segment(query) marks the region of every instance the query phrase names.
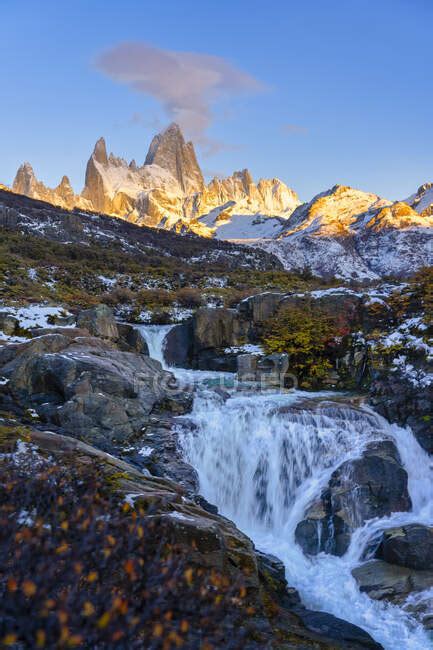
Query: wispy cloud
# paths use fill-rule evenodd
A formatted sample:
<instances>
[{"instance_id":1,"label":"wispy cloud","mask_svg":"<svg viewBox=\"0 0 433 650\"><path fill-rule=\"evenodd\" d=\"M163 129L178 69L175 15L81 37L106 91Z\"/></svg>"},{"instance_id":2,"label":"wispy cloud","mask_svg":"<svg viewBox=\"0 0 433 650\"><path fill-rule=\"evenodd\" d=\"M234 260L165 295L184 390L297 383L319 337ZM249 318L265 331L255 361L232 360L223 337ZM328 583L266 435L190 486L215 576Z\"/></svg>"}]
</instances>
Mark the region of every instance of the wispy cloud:
<instances>
[{"instance_id":1,"label":"wispy cloud","mask_svg":"<svg viewBox=\"0 0 433 650\"><path fill-rule=\"evenodd\" d=\"M309 130L305 127L296 124L286 123L281 126L281 131L285 134L307 134Z\"/></svg>"},{"instance_id":2,"label":"wispy cloud","mask_svg":"<svg viewBox=\"0 0 433 650\"><path fill-rule=\"evenodd\" d=\"M201 144L210 149L217 149L220 145L207 137L206 133L213 120L213 107L218 100L242 93L255 93L264 90L264 85L249 74L237 68L222 57L188 52L180 52L157 48L145 43L126 42L118 45L101 54L96 61L97 68L115 81L124 84L137 91L153 97L161 103L170 119L180 124L187 134Z\"/></svg>"}]
</instances>

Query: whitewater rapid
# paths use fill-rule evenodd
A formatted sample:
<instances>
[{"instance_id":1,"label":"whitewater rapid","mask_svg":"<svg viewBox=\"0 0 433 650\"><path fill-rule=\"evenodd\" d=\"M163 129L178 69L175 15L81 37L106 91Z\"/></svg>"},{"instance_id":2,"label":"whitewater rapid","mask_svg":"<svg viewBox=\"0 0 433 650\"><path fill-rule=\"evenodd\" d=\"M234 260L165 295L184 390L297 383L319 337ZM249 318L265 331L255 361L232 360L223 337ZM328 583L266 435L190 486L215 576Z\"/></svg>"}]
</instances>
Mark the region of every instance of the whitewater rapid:
<instances>
[{"instance_id":1,"label":"whitewater rapid","mask_svg":"<svg viewBox=\"0 0 433 650\"><path fill-rule=\"evenodd\" d=\"M206 381L219 373L198 373L171 368L180 380L196 378L193 412L179 419L180 439L185 458L198 472L201 493L253 540L257 548L280 558L284 563L289 584L298 590L307 608L328 612L363 628L387 650L425 650L433 647L433 640L420 623L402 608L382 601L376 601L361 593L351 571L361 563L365 549L374 534L386 528L411 523L433 524L433 467L430 459L410 431L390 424L371 410L337 402L335 394L294 392L277 394L227 391L222 395L207 387ZM295 530L308 505L318 497L335 469L347 460L359 457L369 442L385 439L394 441L408 475L408 487L413 506L410 513L394 513L388 518L372 520L354 532L349 549L342 558L322 553L314 557L307 557L295 540ZM149 330L141 329L150 347L165 365L163 353L165 333L160 329ZM430 597L429 593L413 595L412 599Z\"/></svg>"}]
</instances>

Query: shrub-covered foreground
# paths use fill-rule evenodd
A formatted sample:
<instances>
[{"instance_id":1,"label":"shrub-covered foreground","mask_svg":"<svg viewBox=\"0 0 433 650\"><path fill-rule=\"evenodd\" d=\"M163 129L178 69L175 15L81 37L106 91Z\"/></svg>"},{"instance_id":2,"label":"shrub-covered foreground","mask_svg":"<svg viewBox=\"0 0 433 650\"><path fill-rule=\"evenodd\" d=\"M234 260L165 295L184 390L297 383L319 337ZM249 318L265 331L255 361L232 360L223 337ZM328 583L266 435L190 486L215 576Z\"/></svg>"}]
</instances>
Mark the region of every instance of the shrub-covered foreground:
<instances>
[{"instance_id":1,"label":"shrub-covered foreground","mask_svg":"<svg viewBox=\"0 0 433 650\"><path fill-rule=\"evenodd\" d=\"M118 500L95 463L83 465L79 472L71 473L70 466L34 459L31 467L16 454L6 455L1 458L0 527L0 645L19 648L172 648L257 647L245 642L245 628L238 623L250 619L253 613L244 602L245 589L241 584L229 585L226 579L212 571L191 566L182 550L171 541L170 532L157 515L138 507L134 508Z\"/></svg>"}]
</instances>

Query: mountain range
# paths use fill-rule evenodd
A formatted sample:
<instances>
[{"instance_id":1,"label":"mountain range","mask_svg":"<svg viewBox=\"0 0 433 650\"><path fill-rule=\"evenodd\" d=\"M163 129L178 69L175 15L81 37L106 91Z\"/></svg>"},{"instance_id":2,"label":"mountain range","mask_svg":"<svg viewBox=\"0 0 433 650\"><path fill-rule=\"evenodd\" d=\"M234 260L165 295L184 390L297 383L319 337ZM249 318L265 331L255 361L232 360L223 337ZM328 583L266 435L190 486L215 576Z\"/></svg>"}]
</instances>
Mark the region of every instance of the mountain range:
<instances>
[{"instance_id":1,"label":"mountain range","mask_svg":"<svg viewBox=\"0 0 433 650\"><path fill-rule=\"evenodd\" d=\"M87 164L84 188L80 195L75 194L66 175L56 188L49 188L37 179L31 165L25 162L18 170L12 187L13 191L63 208L97 212L115 216L141 226L161 228L183 234L190 232L204 237L235 241L262 248L276 255L287 269L299 270L310 269L315 275L340 277L346 279L372 279L386 275L404 276L421 267L433 264L433 183L425 183L414 194L402 201L391 201L374 194L339 185L317 195L308 203L301 203L295 191L277 178L259 180L256 184L247 169L235 172L231 176L205 183L192 142L186 142L178 125L173 124L153 138L144 162L141 166L108 153L104 138L98 140Z\"/></svg>"}]
</instances>

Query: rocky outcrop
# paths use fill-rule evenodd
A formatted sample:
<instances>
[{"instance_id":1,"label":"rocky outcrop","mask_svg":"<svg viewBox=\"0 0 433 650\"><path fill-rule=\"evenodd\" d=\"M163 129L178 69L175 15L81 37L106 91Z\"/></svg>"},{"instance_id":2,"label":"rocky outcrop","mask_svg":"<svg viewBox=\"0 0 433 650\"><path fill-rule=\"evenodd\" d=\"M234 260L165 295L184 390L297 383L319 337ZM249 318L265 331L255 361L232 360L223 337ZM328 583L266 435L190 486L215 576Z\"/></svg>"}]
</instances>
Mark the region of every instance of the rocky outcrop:
<instances>
[{"instance_id":1,"label":"rocky outcrop","mask_svg":"<svg viewBox=\"0 0 433 650\"><path fill-rule=\"evenodd\" d=\"M149 349L146 341L139 330L135 327L129 324L123 323L116 323L119 337L118 342L118 346L121 350L135 352L149 356Z\"/></svg>"},{"instance_id":2,"label":"rocky outcrop","mask_svg":"<svg viewBox=\"0 0 433 650\"><path fill-rule=\"evenodd\" d=\"M416 570L433 570L433 528L417 524L412 524L398 528L387 529L383 534L376 552L376 557L388 563Z\"/></svg>"},{"instance_id":3,"label":"rocky outcrop","mask_svg":"<svg viewBox=\"0 0 433 650\"><path fill-rule=\"evenodd\" d=\"M120 351L111 343L98 338L88 337L69 338L60 334L50 334L19 345L10 345L0 349L0 372L6 380L2 390L5 404L23 411L31 407L43 422L50 423L70 434L94 442L105 449L117 441L123 442L140 433L149 424L152 413L160 410L182 412L190 407L190 397L187 393L177 394L174 377L163 370L158 362L143 355Z\"/></svg>"},{"instance_id":4,"label":"rocky outcrop","mask_svg":"<svg viewBox=\"0 0 433 650\"><path fill-rule=\"evenodd\" d=\"M141 516L152 518L154 534L164 534L169 542L181 552L185 565L209 577L209 582L221 580L223 584L233 585L241 595L243 617L236 622L244 628L242 647L251 650L278 648L282 650L297 648L316 650L380 650L380 646L366 632L329 614L309 610L302 606L297 592L288 586L281 563L275 558L256 552L252 542L232 522L217 514L204 509L185 495L179 485L167 479L146 475L131 465L81 441L49 431L40 431L29 427L26 432L26 440L32 453L37 453L40 460L49 457L51 464L55 463L66 467L71 474L79 472L81 468L96 463L100 480L104 480L120 503L127 501L130 512L137 509ZM13 450L20 433L12 425L3 431L0 442L0 461L3 462L3 452ZM201 648L200 623L198 619L188 640L188 647ZM228 644L234 633L229 624L227 631L221 633ZM241 602L237 599L232 606L238 608Z\"/></svg>"},{"instance_id":5,"label":"rocky outcrop","mask_svg":"<svg viewBox=\"0 0 433 650\"><path fill-rule=\"evenodd\" d=\"M84 311L79 312L77 319L77 326L88 330L91 335L105 339L116 340L119 338L119 331L112 311L106 304L101 304Z\"/></svg>"},{"instance_id":6,"label":"rocky outcrop","mask_svg":"<svg viewBox=\"0 0 433 650\"><path fill-rule=\"evenodd\" d=\"M197 161L194 148L192 142L185 142L182 132L177 124L172 123L167 129L153 138L145 162L146 165L156 165L168 171L178 182L184 194L187 195L202 191L204 187L204 181L202 173Z\"/></svg>"},{"instance_id":7,"label":"rocky outcrop","mask_svg":"<svg viewBox=\"0 0 433 650\"><path fill-rule=\"evenodd\" d=\"M347 461L340 466L332 475L327 488L322 494L319 500L311 505L305 514L305 519L298 524L295 536L297 542L307 554L316 554L322 551L336 555L343 555L349 546L351 533L366 521L375 517L384 517L394 512L410 510L411 506L407 483L407 475L401 464L398 452L393 442L389 441L370 443L361 458Z\"/></svg>"},{"instance_id":8,"label":"rocky outcrop","mask_svg":"<svg viewBox=\"0 0 433 650\"><path fill-rule=\"evenodd\" d=\"M431 242L433 237L433 221L431 217L422 215L405 203L400 202L392 203L374 194L364 192L345 186L336 185L331 189L316 196L309 203L299 206L288 219L282 232L272 240L257 244L277 255L286 268L301 271L308 268L316 275L324 277L334 276L346 279L372 279L391 274L399 276L409 275L419 268L433 263Z\"/></svg>"},{"instance_id":9,"label":"rocky outcrop","mask_svg":"<svg viewBox=\"0 0 433 650\"><path fill-rule=\"evenodd\" d=\"M371 560L354 569L352 573L358 584L361 591L376 600L384 600L403 607L424 625L427 629L433 629L433 618L431 614L431 600L428 596L428 592L433 588L433 570L427 570L421 571L390 564L381 560ZM418 597L422 592L426 592L424 597Z\"/></svg>"},{"instance_id":10,"label":"rocky outcrop","mask_svg":"<svg viewBox=\"0 0 433 650\"><path fill-rule=\"evenodd\" d=\"M278 292L263 292L244 299L239 303L238 310L239 314L243 319L251 322L254 327L257 327L268 319L275 315L280 305L282 300L286 298L286 294Z\"/></svg>"},{"instance_id":11,"label":"rocky outcrop","mask_svg":"<svg viewBox=\"0 0 433 650\"><path fill-rule=\"evenodd\" d=\"M58 206L69 209L76 207L88 209L92 206L82 196L75 195L67 176L63 176L58 186L53 189L48 188L41 182L37 180L32 167L27 161L18 170L14 180L12 188L14 192L51 203Z\"/></svg>"},{"instance_id":12,"label":"rocky outcrop","mask_svg":"<svg viewBox=\"0 0 433 650\"><path fill-rule=\"evenodd\" d=\"M192 318L188 320L173 327L168 333L165 338L164 345L164 357L169 367L179 367L188 368L192 366L194 353L193 346L194 331Z\"/></svg>"},{"instance_id":13,"label":"rocky outcrop","mask_svg":"<svg viewBox=\"0 0 433 650\"><path fill-rule=\"evenodd\" d=\"M433 383L413 382L394 367L394 372L390 372L389 368L384 367L375 369L375 376L370 389L370 401L376 410L391 422L395 422L403 426L411 428L419 443L429 453L433 455ZM429 371L425 363L421 363L420 372Z\"/></svg>"}]
</instances>

